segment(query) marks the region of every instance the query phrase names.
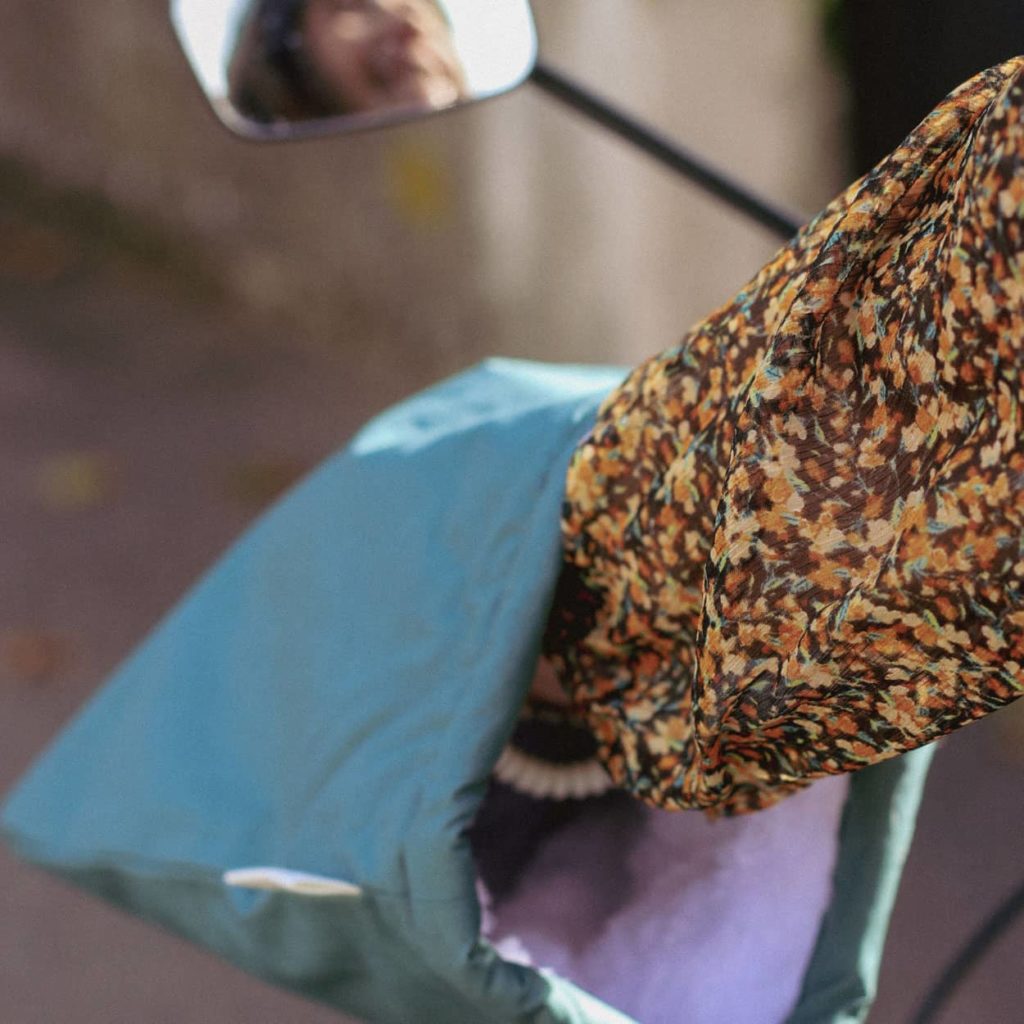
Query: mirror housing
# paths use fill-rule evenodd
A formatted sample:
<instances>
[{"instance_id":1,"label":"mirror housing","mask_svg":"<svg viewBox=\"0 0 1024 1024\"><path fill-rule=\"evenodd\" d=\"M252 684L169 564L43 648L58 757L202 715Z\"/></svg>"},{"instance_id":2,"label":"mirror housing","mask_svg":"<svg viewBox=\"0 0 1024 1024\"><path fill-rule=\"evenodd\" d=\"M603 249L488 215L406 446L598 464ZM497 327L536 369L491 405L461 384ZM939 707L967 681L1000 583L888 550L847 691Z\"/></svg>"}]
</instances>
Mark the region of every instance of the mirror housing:
<instances>
[{"instance_id":1,"label":"mirror housing","mask_svg":"<svg viewBox=\"0 0 1024 1024\"><path fill-rule=\"evenodd\" d=\"M221 122L238 135L255 140L281 140L363 129L404 122L502 94L519 85L532 72L537 56L536 32L529 0L326 0L170 0L171 17L179 39L203 91Z\"/></svg>"}]
</instances>

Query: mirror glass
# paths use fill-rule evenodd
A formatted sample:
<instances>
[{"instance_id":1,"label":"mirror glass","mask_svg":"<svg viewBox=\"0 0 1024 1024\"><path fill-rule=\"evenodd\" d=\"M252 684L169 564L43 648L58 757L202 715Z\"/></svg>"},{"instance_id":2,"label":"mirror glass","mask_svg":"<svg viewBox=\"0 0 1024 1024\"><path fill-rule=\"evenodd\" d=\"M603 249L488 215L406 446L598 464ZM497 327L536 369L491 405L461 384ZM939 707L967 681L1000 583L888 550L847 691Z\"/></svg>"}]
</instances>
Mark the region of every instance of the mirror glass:
<instances>
[{"instance_id":1,"label":"mirror glass","mask_svg":"<svg viewBox=\"0 0 1024 1024\"><path fill-rule=\"evenodd\" d=\"M527 0L171 0L172 21L197 77L218 116L231 129L252 139L282 139L395 123L502 93L524 81L534 66L537 46L534 23Z\"/></svg>"}]
</instances>

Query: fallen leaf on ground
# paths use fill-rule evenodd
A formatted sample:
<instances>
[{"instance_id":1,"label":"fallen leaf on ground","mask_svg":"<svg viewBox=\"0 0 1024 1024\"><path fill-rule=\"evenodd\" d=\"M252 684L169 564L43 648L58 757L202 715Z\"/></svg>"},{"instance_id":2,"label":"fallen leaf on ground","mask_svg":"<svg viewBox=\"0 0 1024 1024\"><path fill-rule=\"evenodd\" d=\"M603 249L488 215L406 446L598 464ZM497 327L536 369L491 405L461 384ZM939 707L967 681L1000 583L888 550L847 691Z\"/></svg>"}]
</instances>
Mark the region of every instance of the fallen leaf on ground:
<instances>
[{"instance_id":1,"label":"fallen leaf on ground","mask_svg":"<svg viewBox=\"0 0 1024 1024\"><path fill-rule=\"evenodd\" d=\"M40 499L47 508L59 511L84 509L101 505L113 496L115 481L115 474L112 461L109 456L92 452L69 452L49 457L42 462L37 473L37 488Z\"/></svg>"},{"instance_id":2,"label":"fallen leaf on ground","mask_svg":"<svg viewBox=\"0 0 1024 1024\"><path fill-rule=\"evenodd\" d=\"M68 663L70 651L66 639L50 631L27 629L7 631L0 636L0 647L3 653L3 661L16 682L42 684L51 682Z\"/></svg>"},{"instance_id":3,"label":"fallen leaf on ground","mask_svg":"<svg viewBox=\"0 0 1024 1024\"><path fill-rule=\"evenodd\" d=\"M250 507L261 507L275 499L305 474L309 467L306 463L290 458L260 458L241 462L232 467L228 474L227 489L230 497Z\"/></svg>"},{"instance_id":4,"label":"fallen leaf on ground","mask_svg":"<svg viewBox=\"0 0 1024 1024\"><path fill-rule=\"evenodd\" d=\"M79 260L81 251L73 239L57 230L42 225L20 224L5 229L3 251L0 257L0 276L29 284L46 284L55 281Z\"/></svg>"},{"instance_id":5,"label":"fallen leaf on ground","mask_svg":"<svg viewBox=\"0 0 1024 1024\"><path fill-rule=\"evenodd\" d=\"M392 204L406 223L421 227L435 227L450 221L454 204L454 187L449 166L442 154L425 145L408 142L391 150L389 154L389 173Z\"/></svg>"}]
</instances>

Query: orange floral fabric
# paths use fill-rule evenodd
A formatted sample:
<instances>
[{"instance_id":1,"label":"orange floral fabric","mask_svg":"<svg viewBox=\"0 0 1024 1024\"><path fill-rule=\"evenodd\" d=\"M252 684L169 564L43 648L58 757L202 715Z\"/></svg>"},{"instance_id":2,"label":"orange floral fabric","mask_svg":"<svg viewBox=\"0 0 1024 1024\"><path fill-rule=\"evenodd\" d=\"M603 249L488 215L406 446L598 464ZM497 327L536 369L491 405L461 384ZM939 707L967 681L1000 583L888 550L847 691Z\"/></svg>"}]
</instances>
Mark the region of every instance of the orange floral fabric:
<instances>
[{"instance_id":1,"label":"orange floral fabric","mask_svg":"<svg viewBox=\"0 0 1024 1024\"><path fill-rule=\"evenodd\" d=\"M854 770L919 746L1020 696L1024 687L1024 175L1024 58L1016 58L979 75L954 92L889 157L830 204L731 301L693 329L680 345L640 365L604 404L593 429L576 451L568 474L563 522L564 566L544 643L615 782L655 805L733 813L762 809L820 776Z\"/></svg>"}]
</instances>

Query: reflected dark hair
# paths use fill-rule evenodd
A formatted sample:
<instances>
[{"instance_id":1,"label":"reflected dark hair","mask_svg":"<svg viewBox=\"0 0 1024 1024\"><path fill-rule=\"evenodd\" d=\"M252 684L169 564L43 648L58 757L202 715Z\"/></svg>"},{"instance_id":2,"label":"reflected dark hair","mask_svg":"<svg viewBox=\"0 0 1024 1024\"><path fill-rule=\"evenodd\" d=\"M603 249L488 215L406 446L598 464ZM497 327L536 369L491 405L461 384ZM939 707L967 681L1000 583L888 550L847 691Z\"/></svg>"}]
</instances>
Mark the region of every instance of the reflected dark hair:
<instances>
[{"instance_id":1,"label":"reflected dark hair","mask_svg":"<svg viewBox=\"0 0 1024 1024\"><path fill-rule=\"evenodd\" d=\"M228 71L228 96L235 108L247 118L264 123L282 120L301 120L337 116L347 112L342 101L322 88L304 53L300 22L309 0L257 0L240 27Z\"/></svg>"}]
</instances>

